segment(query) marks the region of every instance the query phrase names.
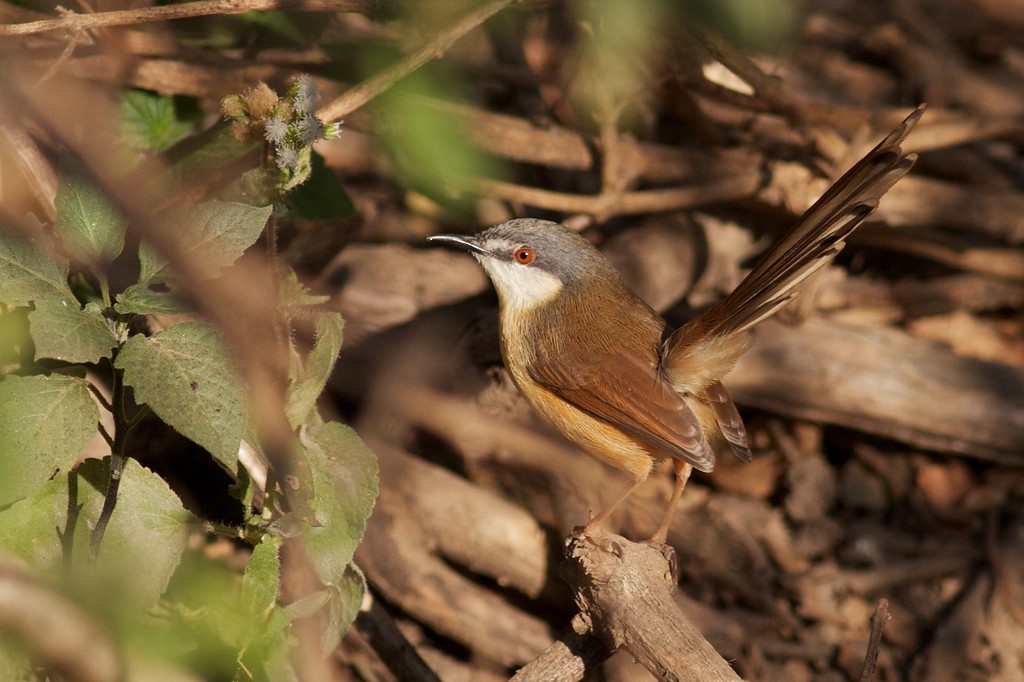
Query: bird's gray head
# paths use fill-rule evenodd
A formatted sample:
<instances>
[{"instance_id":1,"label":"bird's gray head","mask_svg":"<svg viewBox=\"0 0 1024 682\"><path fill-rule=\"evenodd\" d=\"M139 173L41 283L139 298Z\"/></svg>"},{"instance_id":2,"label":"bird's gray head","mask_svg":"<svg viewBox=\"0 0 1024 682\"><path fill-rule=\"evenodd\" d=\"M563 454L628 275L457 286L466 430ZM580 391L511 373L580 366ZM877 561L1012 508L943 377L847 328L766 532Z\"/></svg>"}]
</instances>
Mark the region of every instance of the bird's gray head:
<instances>
[{"instance_id":1,"label":"bird's gray head","mask_svg":"<svg viewBox=\"0 0 1024 682\"><path fill-rule=\"evenodd\" d=\"M565 289L581 282L587 277L603 273L612 267L597 250L581 237L558 223L534 219L519 219L503 223L473 236L453 235L434 235L428 239L470 252L482 265L494 284L503 307L530 309L553 298Z\"/></svg>"}]
</instances>

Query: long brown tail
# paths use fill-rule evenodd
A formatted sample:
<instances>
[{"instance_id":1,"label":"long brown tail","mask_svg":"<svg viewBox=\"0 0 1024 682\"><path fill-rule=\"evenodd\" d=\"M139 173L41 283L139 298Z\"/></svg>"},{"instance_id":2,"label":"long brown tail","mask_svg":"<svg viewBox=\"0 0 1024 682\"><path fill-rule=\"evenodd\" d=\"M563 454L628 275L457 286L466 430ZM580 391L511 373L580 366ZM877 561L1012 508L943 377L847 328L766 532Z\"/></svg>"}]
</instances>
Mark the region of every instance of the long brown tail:
<instances>
[{"instance_id":1,"label":"long brown tail","mask_svg":"<svg viewBox=\"0 0 1024 682\"><path fill-rule=\"evenodd\" d=\"M842 249L849 234L874 212L881 197L910 170L916 160L916 154L904 154L900 146L924 112L923 105L909 115L900 125L828 189L802 217L793 229L775 244L730 295L690 323L677 330L666 342L665 357L670 357L683 347L710 335L722 336L744 331L773 314L794 296L793 288L811 274L823 266Z\"/></svg>"}]
</instances>

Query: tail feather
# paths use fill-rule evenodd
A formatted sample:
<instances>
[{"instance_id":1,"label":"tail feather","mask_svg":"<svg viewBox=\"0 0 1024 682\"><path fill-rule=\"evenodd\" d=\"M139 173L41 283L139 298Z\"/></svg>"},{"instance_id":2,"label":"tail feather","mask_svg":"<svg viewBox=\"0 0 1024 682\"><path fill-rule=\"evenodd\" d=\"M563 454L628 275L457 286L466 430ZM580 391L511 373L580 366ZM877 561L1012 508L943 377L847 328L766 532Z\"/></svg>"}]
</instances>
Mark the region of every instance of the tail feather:
<instances>
[{"instance_id":1,"label":"tail feather","mask_svg":"<svg viewBox=\"0 0 1024 682\"><path fill-rule=\"evenodd\" d=\"M793 298L796 285L830 261L843 247L849 234L874 212L880 199L914 164L917 155L902 153L901 144L925 111L922 107L914 111L891 133L829 188L802 217L795 227L774 245L730 295L667 339L663 351L665 369L671 373L674 355L685 356L691 360L695 354L691 346L710 336L720 336L743 332L775 312Z\"/></svg>"}]
</instances>

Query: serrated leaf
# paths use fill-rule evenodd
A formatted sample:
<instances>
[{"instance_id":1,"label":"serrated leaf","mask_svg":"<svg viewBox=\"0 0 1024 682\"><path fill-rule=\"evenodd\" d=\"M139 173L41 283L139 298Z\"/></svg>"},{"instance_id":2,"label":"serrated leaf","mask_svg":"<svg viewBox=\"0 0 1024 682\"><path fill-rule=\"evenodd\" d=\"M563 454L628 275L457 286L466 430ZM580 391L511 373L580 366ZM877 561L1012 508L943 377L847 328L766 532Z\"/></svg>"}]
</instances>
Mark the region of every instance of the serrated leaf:
<instances>
[{"instance_id":1,"label":"serrated leaf","mask_svg":"<svg viewBox=\"0 0 1024 682\"><path fill-rule=\"evenodd\" d=\"M250 616L262 620L276 603L280 577L279 540L270 536L265 536L261 542L253 549L242 581L241 594L242 605Z\"/></svg>"},{"instance_id":2,"label":"serrated leaf","mask_svg":"<svg viewBox=\"0 0 1024 682\"><path fill-rule=\"evenodd\" d=\"M286 413L292 428L296 428L301 424L315 411L318 398L323 390L332 371L342 344L344 321L340 313L328 312L317 313L315 320L315 338L313 347L293 376L289 377L290 381L286 395Z\"/></svg>"},{"instance_id":3,"label":"serrated leaf","mask_svg":"<svg viewBox=\"0 0 1024 682\"><path fill-rule=\"evenodd\" d=\"M329 422L318 426L304 427L300 432L300 438L313 480L313 493L310 506L318 526L308 525L302 531L306 552L323 583L336 586L344 581L356 547L361 539L378 493L377 464L376 457L351 428L335 422Z\"/></svg>"},{"instance_id":4,"label":"serrated leaf","mask_svg":"<svg viewBox=\"0 0 1024 682\"><path fill-rule=\"evenodd\" d=\"M180 433L208 450L226 470L233 473L237 466L237 454L246 420L245 387L231 357L214 328L200 322L182 322L150 337L136 336L129 339L118 355L115 366L124 370L124 382L133 388L137 402L148 404L160 418Z\"/></svg>"},{"instance_id":5,"label":"serrated leaf","mask_svg":"<svg viewBox=\"0 0 1024 682\"><path fill-rule=\"evenodd\" d=\"M81 379L61 375L25 377L10 375L0 381L0 506L31 495L58 471L68 471L75 464L82 450L96 433L99 416L98 409L89 392L87 382Z\"/></svg>"},{"instance_id":6,"label":"serrated leaf","mask_svg":"<svg viewBox=\"0 0 1024 682\"><path fill-rule=\"evenodd\" d=\"M179 499L162 478L128 458L123 468L116 506L106 529L94 570L84 577L85 585L96 584L98 594L108 593L112 588L117 590L116 598L122 608L141 610L152 606L164 592L180 560L189 536L194 529L196 519L184 509ZM78 526L90 529L95 525L103 505L109 477L109 458L102 460L87 460L78 469L78 501L82 508ZM89 545L84 537L76 541L76 549L82 552L81 563L86 564L84 555Z\"/></svg>"},{"instance_id":7,"label":"serrated leaf","mask_svg":"<svg viewBox=\"0 0 1024 682\"><path fill-rule=\"evenodd\" d=\"M92 263L108 262L120 254L124 244L125 220L103 192L91 182L73 162L63 161L55 201L56 217L55 228L62 238L66 247L85 262Z\"/></svg>"},{"instance_id":8,"label":"serrated leaf","mask_svg":"<svg viewBox=\"0 0 1024 682\"><path fill-rule=\"evenodd\" d=\"M280 292L281 305L288 309L298 309L320 305L330 300L330 295L312 293L303 286L294 270L288 269L281 281Z\"/></svg>"},{"instance_id":9,"label":"serrated leaf","mask_svg":"<svg viewBox=\"0 0 1024 682\"><path fill-rule=\"evenodd\" d=\"M250 167L259 165L260 150L262 146L259 141L242 144L232 136L229 125L225 120L211 127L189 136L177 143L164 154L168 165L168 172L175 183L188 184L195 181L196 177L212 177L221 174L227 169L234 169L231 173L237 173L239 167ZM251 163L244 162L246 156L251 157Z\"/></svg>"},{"instance_id":10,"label":"serrated leaf","mask_svg":"<svg viewBox=\"0 0 1024 682\"><path fill-rule=\"evenodd\" d=\"M123 469L115 508L105 532L97 563L88 558L91 530L95 526L104 503L109 477L109 458L102 460L87 460L78 467L73 484L65 474L46 483L29 498L19 501L0 513L0 524L5 529L0 535L0 547L24 559L40 571L56 576L62 572L63 555L58 529L66 529L69 492L74 489L74 507L80 508L74 528L73 557L75 567L73 578L82 595L109 610L111 606L128 611L139 611L152 605L164 593L196 521L160 477L131 460L127 460Z\"/></svg>"},{"instance_id":11,"label":"serrated leaf","mask_svg":"<svg viewBox=\"0 0 1024 682\"><path fill-rule=\"evenodd\" d=\"M97 304L88 304L83 311L76 302L48 299L36 302L35 308L29 315L30 330L35 346L35 359L47 358L76 363L93 363L110 356L116 340L106 319Z\"/></svg>"},{"instance_id":12,"label":"serrated leaf","mask_svg":"<svg viewBox=\"0 0 1024 682\"><path fill-rule=\"evenodd\" d=\"M64 300L75 300L68 284L68 264L45 249L37 249L31 243L0 229L0 303L12 306L24 306L33 301L49 299Z\"/></svg>"},{"instance_id":13,"label":"serrated leaf","mask_svg":"<svg viewBox=\"0 0 1024 682\"><path fill-rule=\"evenodd\" d=\"M169 210L160 217L161 224L174 235L183 256L189 258L205 278L217 277L221 269L231 264L243 254L245 250L257 241L272 211L272 206L256 207L244 204L212 200L196 205L182 205ZM150 249L145 249L140 255L141 266L140 283L145 284L173 281L173 275L167 263Z\"/></svg>"},{"instance_id":14,"label":"serrated leaf","mask_svg":"<svg viewBox=\"0 0 1024 682\"><path fill-rule=\"evenodd\" d=\"M36 568L56 572L60 564L62 556L61 541L56 529L64 527L68 505L68 475L59 475L32 491L31 495L19 500L0 513L0 526L4 529L0 536L0 548L22 558Z\"/></svg>"},{"instance_id":15,"label":"serrated leaf","mask_svg":"<svg viewBox=\"0 0 1024 682\"><path fill-rule=\"evenodd\" d=\"M359 568L354 564L349 564L345 574L340 582L332 588L332 598L328 604L326 624L322 636L322 653L325 658L335 651L340 644L342 639L358 615L366 589L365 577Z\"/></svg>"},{"instance_id":16,"label":"serrated leaf","mask_svg":"<svg viewBox=\"0 0 1024 682\"><path fill-rule=\"evenodd\" d=\"M292 662L293 654L297 641L292 633L291 622L284 607L274 606L263 624L262 633L245 648L242 660L246 669L255 672L255 679L271 680L275 682L299 682L300 679L296 673Z\"/></svg>"},{"instance_id":17,"label":"serrated leaf","mask_svg":"<svg viewBox=\"0 0 1024 682\"><path fill-rule=\"evenodd\" d=\"M139 248L140 270L139 284L131 286L140 286L148 289L147 285L151 283L158 284L169 280L173 277L166 260L153 248L142 242Z\"/></svg>"},{"instance_id":18,"label":"serrated leaf","mask_svg":"<svg viewBox=\"0 0 1024 682\"><path fill-rule=\"evenodd\" d=\"M121 92L119 99L120 109L122 118L125 143L132 148L144 151L162 152L170 147L190 131L190 125L178 119L174 98L146 91L132 89Z\"/></svg>"},{"instance_id":19,"label":"serrated leaf","mask_svg":"<svg viewBox=\"0 0 1024 682\"><path fill-rule=\"evenodd\" d=\"M248 636L238 644L243 654L243 662L246 668L253 671L263 671L262 679L275 680L293 679L294 675L290 661L290 655L296 642L291 634L291 619L288 612L277 604L280 576L280 539L266 536L254 549L244 576L241 589L241 605L247 622L252 626L248 628Z\"/></svg>"},{"instance_id":20,"label":"serrated leaf","mask_svg":"<svg viewBox=\"0 0 1024 682\"><path fill-rule=\"evenodd\" d=\"M133 284L117 295L114 307L115 311L121 314L144 314L177 315L186 312L187 308L172 293L155 291L142 284Z\"/></svg>"}]
</instances>

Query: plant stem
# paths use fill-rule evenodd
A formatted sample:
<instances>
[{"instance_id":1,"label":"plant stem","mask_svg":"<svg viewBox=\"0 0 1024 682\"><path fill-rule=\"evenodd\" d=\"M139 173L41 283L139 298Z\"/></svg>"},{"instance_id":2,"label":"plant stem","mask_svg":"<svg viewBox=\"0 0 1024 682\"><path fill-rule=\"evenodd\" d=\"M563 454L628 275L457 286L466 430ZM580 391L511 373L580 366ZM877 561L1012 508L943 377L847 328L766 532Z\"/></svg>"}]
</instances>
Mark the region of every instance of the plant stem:
<instances>
[{"instance_id":1,"label":"plant stem","mask_svg":"<svg viewBox=\"0 0 1024 682\"><path fill-rule=\"evenodd\" d=\"M110 412L114 411L111 405L103 395L92 382L88 382L88 388L104 409Z\"/></svg>"},{"instance_id":2,"label":"plant stem","mask_svg":"<svg viewBox=\"0 0 1024 682\"><path fill-rule=\"evenodd\" d=\"M73 559L74 537L79 514L82 506L78 501L78 473L72 470L68 475L68 493L67 516L63 532L60 528L56 530L61 541L64 575L66 580L70 577L73 565Z\"/></svg>"},{"instance_id":3,"label":"plant stem","mask_svg":"<svg viewBox=\"0 0 1024 682\"><path fill-rule=\"evenodd\" d=\"M103 304L104 309L110 309L112 306L109 283L105 273L98 273L98 282L100 287Z\"/></svg>"},{"instance_id":4,"label":"plant stem","mask_svg":"<svg viewBox=\"0 0 1024 682\"><path fill-rule=\"evenodd\" d=\"M119 371L114 369L112 392L112 414L114 421L114 434L111 446L110 468L107 488L102 509L90 537L90 558L95 562L107 526L115 508L120 481L126 458L125 449L126 437L130 424L125 415L125 388ZM137 423L133 418L131 424Z\"/></svg>"}]
</instances>

